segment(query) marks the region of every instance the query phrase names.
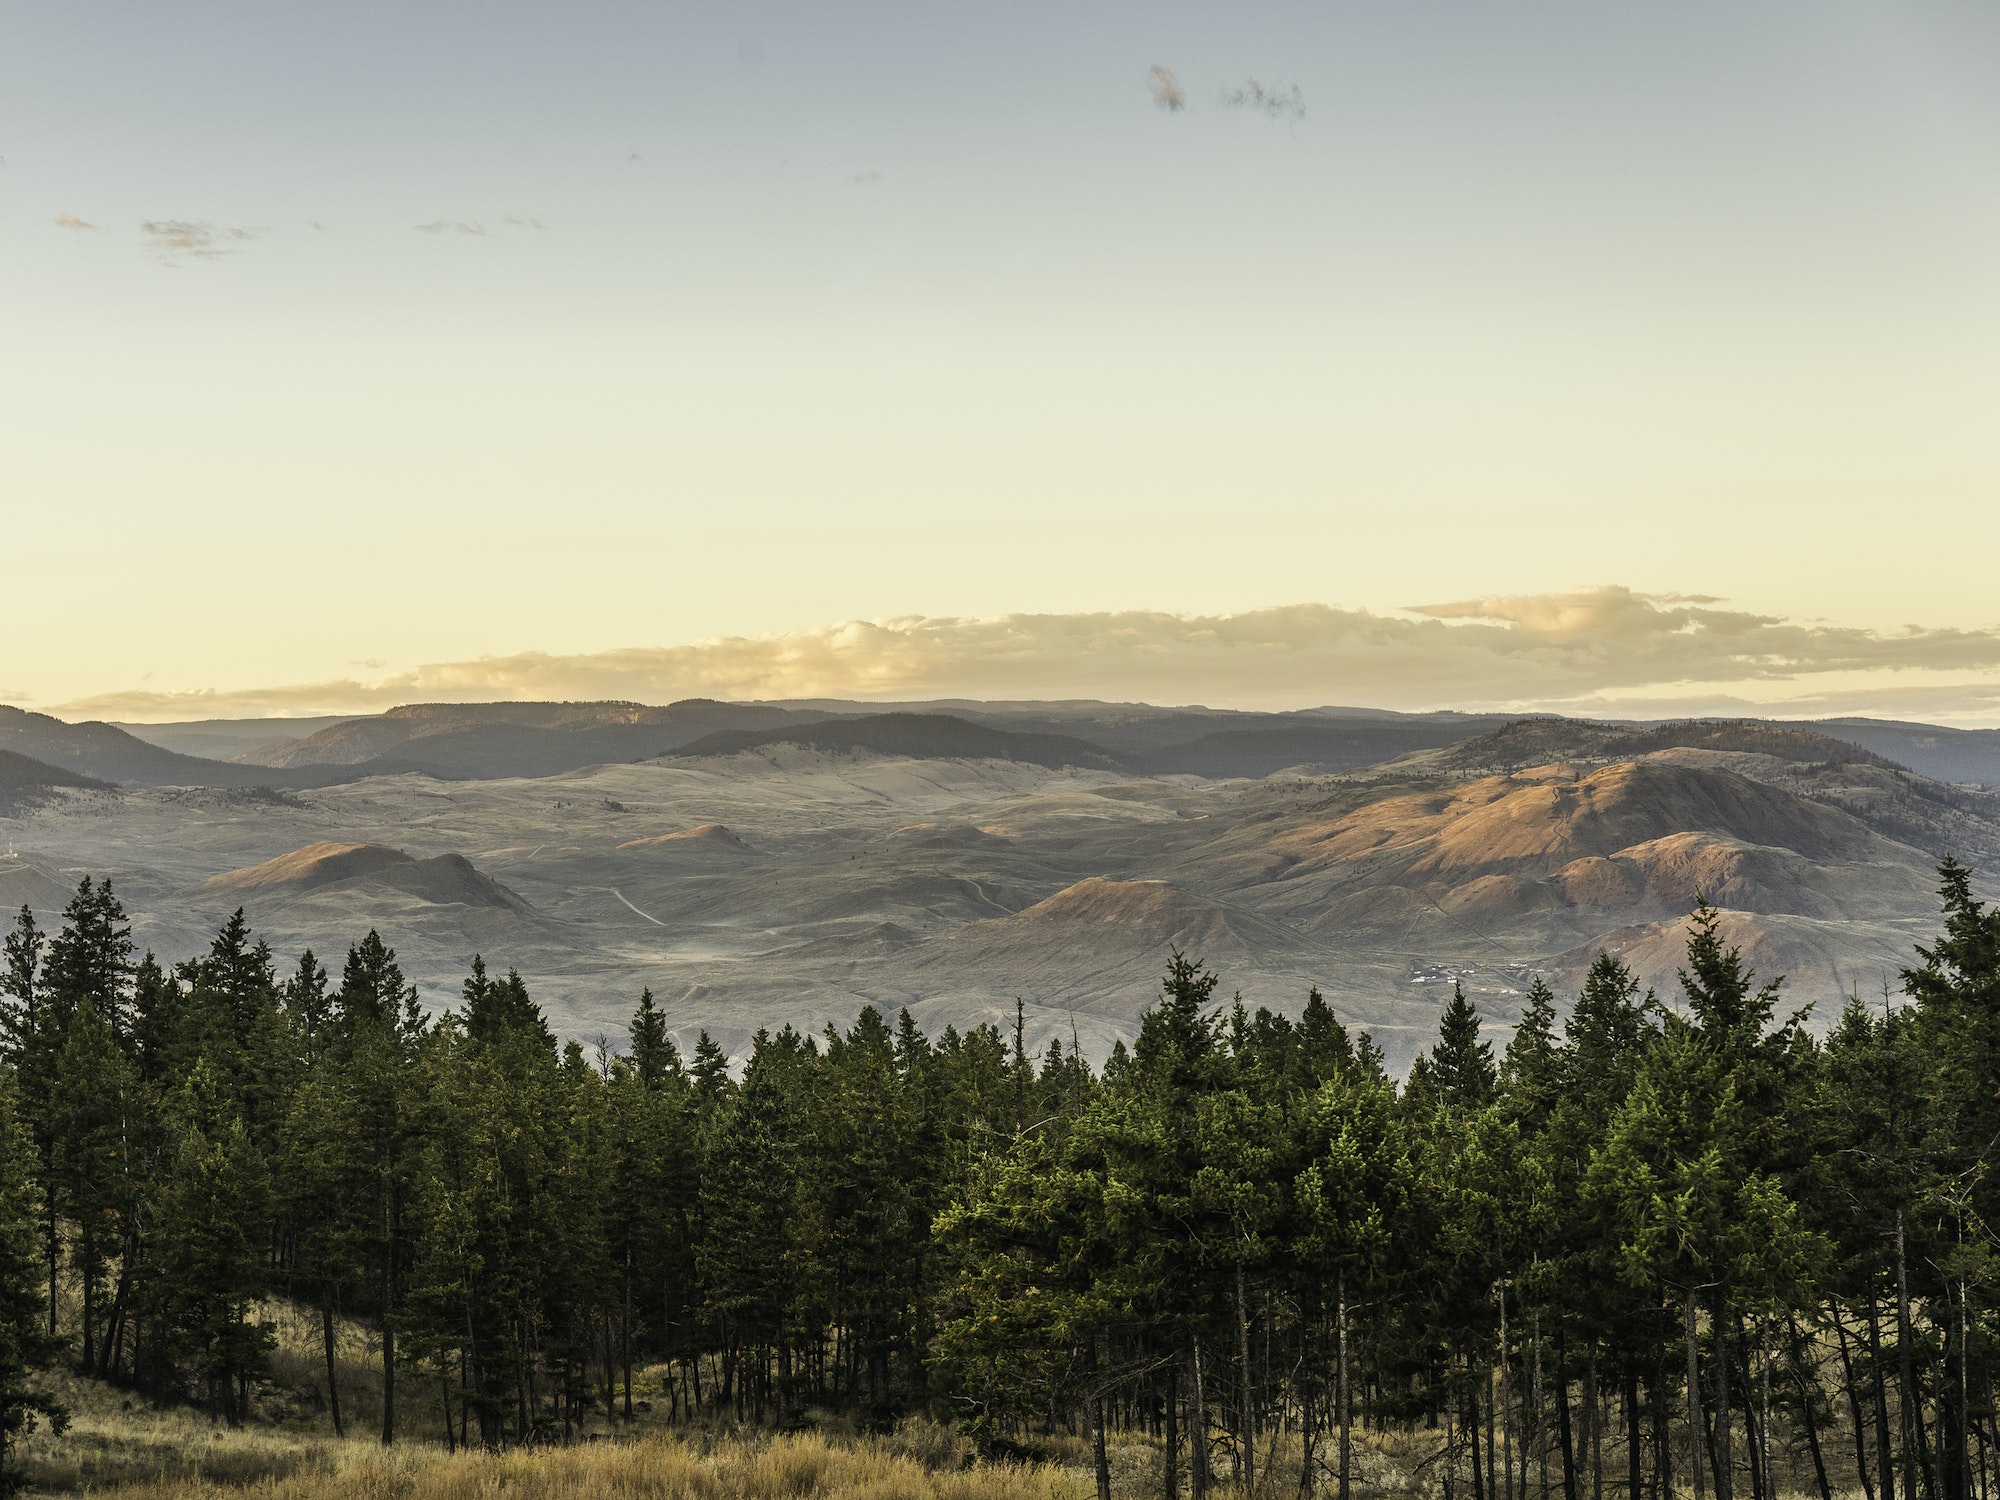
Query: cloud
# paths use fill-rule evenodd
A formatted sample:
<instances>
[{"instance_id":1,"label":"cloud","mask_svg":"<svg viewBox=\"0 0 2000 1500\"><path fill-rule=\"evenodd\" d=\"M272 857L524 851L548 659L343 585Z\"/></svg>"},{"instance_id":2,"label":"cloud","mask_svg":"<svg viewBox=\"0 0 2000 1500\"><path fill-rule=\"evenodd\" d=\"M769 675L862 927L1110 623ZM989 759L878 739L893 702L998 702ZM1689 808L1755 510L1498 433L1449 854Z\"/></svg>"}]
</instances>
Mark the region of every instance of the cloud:
<instances>
[{"instance_id":1,"label":"cloud","mask_svg":"<svg viewBox=\"0 0 2000 1500\"><path fill-rule=\"evenodd\" d=\"M796 631L577 655L532 652L433 664L379 676L235 692L115 693L62 706L65 713L138 719L366 711L408 702L619 698L658 702L696 696L748 699L1098 698L1256 707L1350 704L1416 710L1438 708L1607 712L1610 703L1674 703L1754 704L1785 713L1789 702L1816 705L1812 710L1902 712L1929 703L1928 717L2000 718L2000 632L1910 628L1885 633L1727 610L1700 596L1653 596L1607 587L1427 605L1399 616L1309 603L1209 616L1133 612L852 620Z\"/></svg>"},{"instance_id":2,"label":"cloud","mask_svg":"<svg viewBox=\"0 0 2000 1500\"><path fill-rule=\"evenodd\" d=\"M83 220L76 215L69 213L63 213L56 216L53 221L54 225L59 228L82 231L96 231L98 226Z\"/></svg>"},{"instance_id":3,"label":"cloud","mask_svg":"<svg viewBox=\"0 0 2000 1500\"><path fill-rule=\"evenodd\" d=\"M1147 77L1147 87L1156 107L1172 112L1178 112L1185 108L1186 100L1185 93L1174 71L1155 64L1149 71Z\"/></svg>"},{"instance_id":4,"label":"cloud","mask_svg":"<svg viewBox=\"0 0 2000 1500\"><path fill-rule=\"evenodd\" d=\"M1226 108L1256 110L1276 120L1296 121L1305 119L1306 109L1300 89L1295 85L1288 89L1266 86L1253 78L1240 87L1219 91L1219 102Z\"/></svg>"},{"instance_id":5,"label":"cloud","mask_svg":"<svg viewBox=\"0 0 2000 1500\"><path fill-rule=\"evenodd\" d=\"M454 222L441 220L413 226L420 232L433 235L447 233L455 233L468 236L487 237L490 233L483 224L476 221L470 222Z\"/></svg>"},{"instance_id":6,"label":"cloud","mask_svg":"<svg viewBox=\"0 0 2000 1500\"><path fill-rule=\"evenodd\" d=\"M508 225L533 229L539 231L546 228L537 217L508 215L504 218L503 222Z\"/></svg>"},{"instance_id":7,"label":"cloud","mask_svg":"<svg viewBox=\"0 0 2000 1500\"><path fill-rule=\"evenodd\" d=\"M1722 601L1706 595L1641 595L1619 586L1601 586L1551 594L1494 596L1448 603L1411 606L1411 612L1438 619L1499 621L1512 624L1543 640L1562 641L1583 637L1657 633L1660 629L1680 629L1687 621L1686 615L1661 612L1661 604L1708 606Z\"/></svg>"},{"instance_id":8,"label":"cloud","mask_svg":"<svg viewBox=\"0 0 2000 1500\"><path fill-rule=\"evenodd\" d=\"M851 176L850 180L855 184L860 185L872 184L881 180L883 175L878 171L868 170Z\"/></svg>"},{"instance_id":9,"label":"cloud","mask_svg":"<svg viewBox=\"0 0 2000 1500\"><path fill-rule=\"evenodd\" d=\"M147 248L168 265L175 265L183 258L213 260L238 252L242 244L255 239L264 232L259 229L218 227L206 223L174 220L143 221L140 228L147 241Z\"/></svg>"}]
</instances>

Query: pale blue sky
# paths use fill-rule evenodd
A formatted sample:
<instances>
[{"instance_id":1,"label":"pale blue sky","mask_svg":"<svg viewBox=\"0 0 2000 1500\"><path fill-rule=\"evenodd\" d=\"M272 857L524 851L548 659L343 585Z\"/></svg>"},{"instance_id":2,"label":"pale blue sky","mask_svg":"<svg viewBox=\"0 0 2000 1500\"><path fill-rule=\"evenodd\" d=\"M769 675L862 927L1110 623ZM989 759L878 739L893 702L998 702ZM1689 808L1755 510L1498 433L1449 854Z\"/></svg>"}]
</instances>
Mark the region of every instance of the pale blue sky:
<instances>
[{"instance_id":1,"label":"pale blue sky","mask_svg":"<svg viewBox=\"0 0 2000 1500\"><path fill-rule=\"evenodd\" d=\"M1311 600L1373 609L1606 583L1727 595L1743 607L1872 627L2000 625L1991 582L2000 526L2000 12L1988 3L1424 3L969 5L50 4L0 3L0 500L9 622L0 696L47 703L124 688L250 687L521 650L588 652L896 615L1145 609L1218 612ZM1304 118L1275 118L1221 101L1250 80L1300 92ZM1189 107L1162 112L1145 87L1149 66L1174 69Z\"/></svg>"}]
</instances>

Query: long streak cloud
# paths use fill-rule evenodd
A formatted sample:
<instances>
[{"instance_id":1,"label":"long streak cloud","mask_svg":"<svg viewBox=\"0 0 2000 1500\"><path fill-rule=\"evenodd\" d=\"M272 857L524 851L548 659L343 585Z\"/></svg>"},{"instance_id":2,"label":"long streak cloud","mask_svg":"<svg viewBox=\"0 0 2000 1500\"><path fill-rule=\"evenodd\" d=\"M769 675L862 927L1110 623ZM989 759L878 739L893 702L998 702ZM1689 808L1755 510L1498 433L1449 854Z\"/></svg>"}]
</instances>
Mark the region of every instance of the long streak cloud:
<instances>
[{"instance_id":1,"label":"long streak cloud","mask_svg":"<svg viewBox=\"0 0 2000 1500\"><path fill-rule=\"evenodd\" d=\"M1489 708L1605 712L1653 701L1680 711L1730 711L1777 704L1799 713L1896 712L1981 721L2000 716L2000 629L1876 631L1744 612L1707 596L1641 594L1617 585L1420 605L1392 614L1307 603L1201 617L1143 611L851 620L803 630L569 655L532 652L429 664L373 677L235 691L109 693L57 707L69 715L154 719L369 711L413 701L839 697L889 701L928 698L1085 698L1268 707L1350 704L1406 709Z\"/></svg>"}]
</instances>

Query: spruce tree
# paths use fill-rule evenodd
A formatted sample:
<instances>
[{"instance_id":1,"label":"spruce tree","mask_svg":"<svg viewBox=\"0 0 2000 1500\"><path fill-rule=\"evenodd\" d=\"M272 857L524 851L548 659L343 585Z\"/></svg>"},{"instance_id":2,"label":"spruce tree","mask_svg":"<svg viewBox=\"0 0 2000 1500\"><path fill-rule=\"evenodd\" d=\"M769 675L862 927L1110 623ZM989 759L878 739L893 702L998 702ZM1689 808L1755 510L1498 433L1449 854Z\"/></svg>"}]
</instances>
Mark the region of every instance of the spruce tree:
<instances>
[{"instance_id":1,"label":"spruce tree","mask_svg":"<svg viewBox=\"0 0 2000 1500\"><path fill-rule=\"evenodd\" d=\"M170 1103L171 1155L155 1208L152 1253L157 1263L150 1287L155 1357L190 1371L197 1395L213 1413L238 1426L248 1417L250 1387L261 1378L273 1338L270 1326L253 1315L266 1291L270 1193L267 1171L218 1072L200 1061Z\"/></svg>"},{"instance_id":2,"label":"spruce tree","mask_svg":"<svg viewBox=\"0 0 2000 1500\"><path fill-rule=\"evenodd\" d=\"M24 903L19 911L14 927L0 945L0 1061L18 1058L36 1031L38 983L46 937L36 922L32 909Z\"/></svg>"},{"instance_id":3,"label":"spruce tree","mask_svg":"<svg viewBox=\"0 0 2000 1500\"><path fill-rule=\"evenodd\" d=\"M1498 1077L1493 1058L1491 1043L1480 1039L1481 1022L1477 1012L1465 997L1461 985L1455 981L1453 995L1441 1017L1439 1040L1428 1055L1429 1077L1440 1102L1455 1109L1475 1110L1487 1104L1494 1096Z\"/></svg>"},{"instance_id":4,"label":"spruce tree","mask_svg":"<svg viewBox=\"0 0 2000 1500\"><path fill-rule=\"evenodd\" d=\"M10 1460L12 1446L43 1416L60 1433L68 1416L63 1406L33 1383L32 1377L55 1362L63 1343L48 1333L38 1238L41 1195L32 1179L33 1144L19 1114L18 1092L12 1068L0 1062L0 1495L13 1493L19 1482Z\"/></svg>"}]
</instances>

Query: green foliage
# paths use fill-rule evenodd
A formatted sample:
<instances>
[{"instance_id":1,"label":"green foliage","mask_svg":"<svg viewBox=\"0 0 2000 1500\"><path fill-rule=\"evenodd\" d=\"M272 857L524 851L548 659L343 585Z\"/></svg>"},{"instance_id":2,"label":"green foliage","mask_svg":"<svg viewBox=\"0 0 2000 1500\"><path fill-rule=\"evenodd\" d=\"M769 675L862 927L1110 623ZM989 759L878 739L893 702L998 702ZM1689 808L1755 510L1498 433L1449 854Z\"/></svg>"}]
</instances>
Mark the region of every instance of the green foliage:
<instances>
[{"instance_id":1,"label":"green foliage","mask_svg":"<svg viewBox=\"0 0 2000 1500\"><path fill-rule=\"evenodd\" d=\"M38 1250L37 1208L41 1199L29 1171L35 1151L18 1109L18 1091L12 1069L0 1062L0 1494L13 1492L15 1477L9 1463L9 1448L43 1416L60 1432L67 1415L61 1405L33 1384L31 1377L54 1362L64 1342L48 1333Z\"/></svg>"},{"instance_id":2,"label":"green foliage","mask_svg":"<svg viewBox=\"0 0 2000 1500\"><path fill-rule=\"evenodd\" d=\"M761 1032L738 1060L704 1031L685 1060L650 991L640 994L623 1051L557 1038L521 975L473 959L454 1008L430 1015L378 933L349 948L337 985L309 952L283 977L239 911L191 961L134 960L126 920L108 885L85 880L51 938L24 912L6 941L0 1099L0 1438L53 1409L33 1380L54 1359L241 1422L266 1368L265 1299L285 1294L321 1314L329 1403L340 1422L336 1324L360 1319L378 1342L387 1441L412 1382L459 1440L492 1447L563 1440L634 1413L634 1367L654 1363L671 1409L789 1422L826 1407L875 1425L921 1409L957 1419L994 1453L1061 1424L1177 1424L1197 1488L1231 1464L1246 1481L1278 1425L1297 1435L1309 1489L1357 1415L1437 1432L1439 1472L1457 1476L1508 1389L1524 1425L1575 1474L1574 1439L1550 1436L1575 1401L1601 1422L1607 1390L1657 1430L1632 1452L1661 1480L1668 1424L1700 1403L1721 1480L1735 1439L1770 1442L1750 1376L1776 1380L1782 1420L1835 1421L1825 1382L1903 1423L1875 1458L1952 1500L2000 1351L1991 1152L2000 1135L2000 919L1946 863L1943 932L1905 976L1908 1006L1849 1005L1823 1045L1749 971L1705 902L1693 914L1679 1005L1662 1003L1601 954L1568 1005L1537 978L1501 1055L1458 985L1400 1088L1367 1033L1351 1034L1316 989L1293 1018L1222 999L1219 975L1177 951L1133 1042L1095 1071L1070 1036L1029 1048L1025 1002L1010 1027L925 1034L870 1008L816 1036ZM1833 1378L1802 1352L1829 1328L1848 1357ZM68 1277L66 1328L49 1317L48 1289Z\"/></svg>"}]
</instances>

